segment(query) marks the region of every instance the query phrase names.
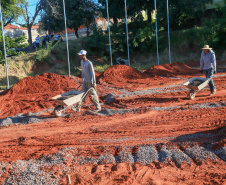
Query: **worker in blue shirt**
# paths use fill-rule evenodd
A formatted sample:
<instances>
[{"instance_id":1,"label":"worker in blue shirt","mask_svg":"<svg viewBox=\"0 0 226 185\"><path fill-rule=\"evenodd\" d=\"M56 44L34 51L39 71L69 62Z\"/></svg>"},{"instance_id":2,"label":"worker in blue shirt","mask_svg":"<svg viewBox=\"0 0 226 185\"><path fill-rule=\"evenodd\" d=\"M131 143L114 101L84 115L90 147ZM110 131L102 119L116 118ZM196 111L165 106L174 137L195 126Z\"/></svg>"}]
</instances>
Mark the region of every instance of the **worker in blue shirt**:
<instances>
[{"instance_id":1,"label":"worker in blue shirt","mask_svg":"<svg viewBox=\"0 0 226 185\"><path fill-rule=\"evenodd\" d=\"M209 47L209 45L204 45L204 47L200 49L202 50L200 62L200 71L202 74L204 70L206 77L207 78L211 78L209 82L210 92L210 96L215 94L216 93L216 89L214 85L213 79L212 78L215 73L216 75L216 59L215 54L212 49L212 48Z\"/></svg>"}]
</instances>

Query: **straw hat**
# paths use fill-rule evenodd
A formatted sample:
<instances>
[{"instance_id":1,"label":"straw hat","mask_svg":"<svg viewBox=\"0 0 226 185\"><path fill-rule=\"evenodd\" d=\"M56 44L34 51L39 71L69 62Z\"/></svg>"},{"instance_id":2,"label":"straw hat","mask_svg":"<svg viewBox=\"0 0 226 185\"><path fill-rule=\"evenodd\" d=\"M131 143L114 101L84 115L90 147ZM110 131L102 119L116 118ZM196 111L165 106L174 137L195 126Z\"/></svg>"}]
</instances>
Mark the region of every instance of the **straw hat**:
<instances>
[{"instance_id":1,"label":"straw hat","mask_svg":"<svg viewBox=\"0 0 226 185\"><path fill-rule=\"evenodd\" d=\"M203 49L208 50L213 49L208 46L210 45L204 45L202 49L201 47L201 50L205 50Z\"/></svg>"}]
</instances>

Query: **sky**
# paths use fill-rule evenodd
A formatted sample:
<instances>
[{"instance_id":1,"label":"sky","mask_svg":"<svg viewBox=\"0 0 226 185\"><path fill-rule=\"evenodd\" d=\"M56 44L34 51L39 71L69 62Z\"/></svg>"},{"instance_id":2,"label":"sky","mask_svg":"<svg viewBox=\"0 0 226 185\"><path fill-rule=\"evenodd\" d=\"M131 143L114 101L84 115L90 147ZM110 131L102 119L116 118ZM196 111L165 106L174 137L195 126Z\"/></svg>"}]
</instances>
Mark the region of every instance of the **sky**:
<instances>
[{"instance_id":1,"label":"sky","mask_svg":"<svg viewBox=\"0 0 226 185\"><path fill-rule=\"evenodd\" d=\"M37 5L38 0L27 0L27 1L29 4L28 10L31 16L32 16L32 18L35 13L36 3ZM17 22L20 23L25 23L24 19L23 18L22 16L21 18L19 18ZM35 23L39 23L37 22L42 18L40 17L42 16L38 15L35 20Z\"/></svg>"}]
</instances>

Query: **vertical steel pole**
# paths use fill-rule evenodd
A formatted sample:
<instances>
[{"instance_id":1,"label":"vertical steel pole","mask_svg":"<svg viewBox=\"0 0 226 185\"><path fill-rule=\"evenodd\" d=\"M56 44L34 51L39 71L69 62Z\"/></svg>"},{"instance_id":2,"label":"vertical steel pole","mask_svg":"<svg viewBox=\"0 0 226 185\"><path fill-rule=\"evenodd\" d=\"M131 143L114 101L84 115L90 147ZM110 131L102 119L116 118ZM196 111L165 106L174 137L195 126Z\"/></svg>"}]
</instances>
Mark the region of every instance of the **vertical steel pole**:
<instances>
[{"instance_id":1,"label":"vertical steel pole","mask_svg":"<svg viewBox=\"0 0 226 185\"><path fill-rule=\"evenodd\" d=\"M171 57L170 44L170 36L169 23L169 9L168 0L167 1L167 15L168 29L168 35L169 49L169 60L171 64Z\"/></svg>"},{"instance_id":2,"label":"vertical steel pole","mask_svg":"<svg viewBox=\"0 0 226 185\"><path fill-rule=\"evenodd\" d=\"M69 77L70 75L70 65L69 54L68 41L67 29L66 20L66 16L65 5L65 1L63 0L64 12L65 27L66 39L67 51L68 63Z\"/></svg>"},{"instance_id":3,"label":"vertical steel pole","mask_svg":"<svg viewBox=\"0 0 226 185\"><path fill-rule=\"evenodd\" d=\"M50 42L52 38L51 37L50 23L50 18L49 13L50 15L49 10L49 5L48 0L46 2L47 9L47 13L48 19L47 18L48 30L49 40Z\"/></svg>"},{"instance_id":4,"label":"vertical steel pole","mask_svg":"<svg viewBox=\"0 0 226 185\"><path fill-rule=\"evenodd\" d=\"M0 3L0 8L1 20L2 34L3 40L4 52L5 60L6 70L7 84L7 89L9 89L9 85L8 70L7 66L6 51L5 45L4 30L3 21L2 17L1 4L1 0Z\"/></svg>"},{"instance_id":5,"label":"vertical steel pole","mask_svg":"<svg viewBox=\"0 0 226 185\"><path fill-rule=\"evenodd\" d=\"M126 0L125 1L125 11L126 25L127 38L127 42L128 56L128 64L130 67L130 62L129 49L129 45L128 32L127 18L127 11Z\"/></svg>"},{"instance_id":6,"label":"vertical steel pole","mask_svg":"<svg viewBox=\"0 0 226 185\"><path fill-rule=\"evenodd\" d=\"M154 0L155 6L155 17L156 31L156 36L157 50L157 54L158 66L159 64L159 59L158 46L158 38L157 25L157 15L156 4L156 0Z\"/></svg>"},{"instance_id":7,"label":"vertical steel pole","mask_svg":"<svg viewBox=\"0 0 226 185\"><path fill-rule=\"evenodd\" d=\"M108 5L108 0L106 0L107 14L108 20L108 24L109 38L110 51L111 63L111 67L113 65L112 56L111 43L110 29L110 27L109 20L110 22L109 18L109 14Z\"/></svg>"}]
</instances>

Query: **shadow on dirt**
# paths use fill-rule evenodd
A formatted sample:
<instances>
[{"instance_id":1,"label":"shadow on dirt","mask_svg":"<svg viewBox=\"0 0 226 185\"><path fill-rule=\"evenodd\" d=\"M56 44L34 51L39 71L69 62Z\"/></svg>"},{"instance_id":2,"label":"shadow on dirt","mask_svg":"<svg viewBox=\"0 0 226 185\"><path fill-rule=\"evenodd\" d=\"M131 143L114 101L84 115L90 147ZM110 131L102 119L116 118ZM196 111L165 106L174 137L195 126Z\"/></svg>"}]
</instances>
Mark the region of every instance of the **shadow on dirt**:
<instances>
[{"instance_id":1,"label":"shadow on dirt","mask_svg":"<svg viewBox=\"0 0 226 185\"><path fill-rule=\"evenodd\" d=\"M197 132L192 134L187 134L176 137L172 142L193 142L204 143L202 142L209 143L207 142L213 143L217 142L223 139L226 139L226 126L225 126L215 129L201 132Z\"/></svg>"}]
</instances>

